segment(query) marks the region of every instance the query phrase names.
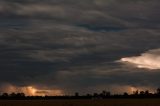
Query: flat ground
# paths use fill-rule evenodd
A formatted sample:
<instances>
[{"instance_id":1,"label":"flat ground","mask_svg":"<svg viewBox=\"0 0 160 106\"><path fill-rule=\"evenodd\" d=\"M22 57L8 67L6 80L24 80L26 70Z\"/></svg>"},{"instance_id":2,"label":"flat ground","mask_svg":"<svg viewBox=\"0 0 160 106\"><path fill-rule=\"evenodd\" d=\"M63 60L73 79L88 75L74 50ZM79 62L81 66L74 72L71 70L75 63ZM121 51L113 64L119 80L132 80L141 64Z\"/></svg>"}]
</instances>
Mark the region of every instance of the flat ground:
<instances>
[{"instance_id":1,"label":"flat ground","mask_svg":"<svg viewBox=\"0 0 160 106\"><path fill-rule=\"evenodd\" d=\"M104 99L100 100L100 99L98 100L0 100L0 106L160 106L160 99Z\"/></svg>"}]
</instances>

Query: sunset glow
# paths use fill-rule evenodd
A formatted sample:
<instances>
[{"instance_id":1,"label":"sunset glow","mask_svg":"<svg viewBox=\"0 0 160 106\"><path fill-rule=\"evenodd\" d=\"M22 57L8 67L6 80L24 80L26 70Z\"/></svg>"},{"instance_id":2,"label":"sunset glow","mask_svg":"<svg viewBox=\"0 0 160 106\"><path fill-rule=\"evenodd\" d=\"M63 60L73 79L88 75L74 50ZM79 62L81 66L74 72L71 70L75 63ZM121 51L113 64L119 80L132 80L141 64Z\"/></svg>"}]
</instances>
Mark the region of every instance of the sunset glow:
<instances>
[{"instance_id":1,"label":"sunset glow","mask_svg":"<svg viewBox=\"0 0 160 106\"><path fill-rule=\"evenodd\" d=\"M4 92L10 93L14 92L17 93L21 93L22 92L26 94L24 95L33 96L46 96L44 95L52 96L56 96L63 95L64 94L62 90L56 89L51 89L49 90L37 88L33 86L19 87L11 85L9 85L5 86L2 90Z\"/></svg>"},{"instance_id":2,"label":"sunset glow","mask_svg":"<svg viewBox=\"0 0 160 106\"><path fill-rule=\"evenodd\" d=\"M22 88L22 91L25 91L27 94L28 95L36 96L37 89L31 86L27 87ZM26 92L25 90L26 88Z\"/></svg>"},{"instance_id":3,"label":"sunset glow","mask_svg":"<svg viewBox=\"0 0 160 106\"><path fill-rule=\"evenodd\" d=\"M29 87L24 87L23 86L22 91L26 93L26 95L37 96L43 96L47 95L50 96L48 95L53 96L58 96L63 95L63 91L61 90L56 89L54 90L38 89L31 86L27 86Z\"/></svg>"}]
</instances>

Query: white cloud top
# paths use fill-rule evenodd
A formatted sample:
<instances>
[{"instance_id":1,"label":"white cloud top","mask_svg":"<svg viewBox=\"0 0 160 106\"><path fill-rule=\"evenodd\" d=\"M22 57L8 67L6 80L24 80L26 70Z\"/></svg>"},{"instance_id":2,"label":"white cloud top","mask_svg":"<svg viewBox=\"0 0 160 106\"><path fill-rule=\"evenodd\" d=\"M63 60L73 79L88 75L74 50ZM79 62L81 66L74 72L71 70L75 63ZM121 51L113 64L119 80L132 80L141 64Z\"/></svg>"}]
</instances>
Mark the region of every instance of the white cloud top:
<instances>
[{"instance_id":1,"label":"white cloud top","mask_svg":"<svg viewBox=\"0 0 160 106\"><path fill-rule=\"evenodd\" d=\"M127 57L121 59L120 61L124 63L129 63L133 64L138 68L154 69L160 69L160 49L153 49L155 50L150 50L144 53L139 56Z\"/></svg>"}]
</instances>

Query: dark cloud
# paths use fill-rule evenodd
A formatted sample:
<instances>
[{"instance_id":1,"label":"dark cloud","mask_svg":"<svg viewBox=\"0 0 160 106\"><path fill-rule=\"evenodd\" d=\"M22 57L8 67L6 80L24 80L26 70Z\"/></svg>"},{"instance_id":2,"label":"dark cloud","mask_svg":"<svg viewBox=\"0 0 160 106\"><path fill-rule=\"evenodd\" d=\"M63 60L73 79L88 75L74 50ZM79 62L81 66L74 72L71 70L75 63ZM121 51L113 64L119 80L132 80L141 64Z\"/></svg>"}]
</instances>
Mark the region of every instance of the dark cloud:
<instances>
[{"instance_id":1,"label":"dark cloud","mask_svg":"<svg viewBox=\"0 0 160 106\"><path fill-rule=\"evenodd\" d=\"M18 86L28 86L33 85L39 87L45 86L49 89L56 88L62 89L66 92L79 90L80 91L90 91L90 89L101 90L107 88L113 88L113 86L141 86L158 87L159 83L160 83L158 78L159 72L152 72L145 69L139 69L116 62L124 57L127 57L139 55L147 50L160 48L159 43L160 34L159 27L159 9L159 0L120 0L73 0L29 0L25 1L17 0L1 0L0 3L0 71L0 84L9 83Z\"/></svg>"}]
</instances>

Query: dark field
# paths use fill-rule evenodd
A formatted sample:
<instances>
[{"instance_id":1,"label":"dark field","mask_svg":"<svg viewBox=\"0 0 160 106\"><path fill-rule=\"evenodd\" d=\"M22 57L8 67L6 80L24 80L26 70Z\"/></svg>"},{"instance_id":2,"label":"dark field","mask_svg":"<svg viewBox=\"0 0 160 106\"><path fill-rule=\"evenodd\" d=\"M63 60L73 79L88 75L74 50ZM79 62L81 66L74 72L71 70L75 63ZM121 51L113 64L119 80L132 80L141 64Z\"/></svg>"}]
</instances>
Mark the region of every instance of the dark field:
<instances>
[{"instance_id":1,"label":"dark field","mask_svg":"<svg viewBox=\"0 0 160 106\"><path fill-rule=\"evenodd\" d=\"M160 99L106 99L100 100L100 99L98 100L0 100L0 106L160 106Z\"/></svg>"}]
</instances>

